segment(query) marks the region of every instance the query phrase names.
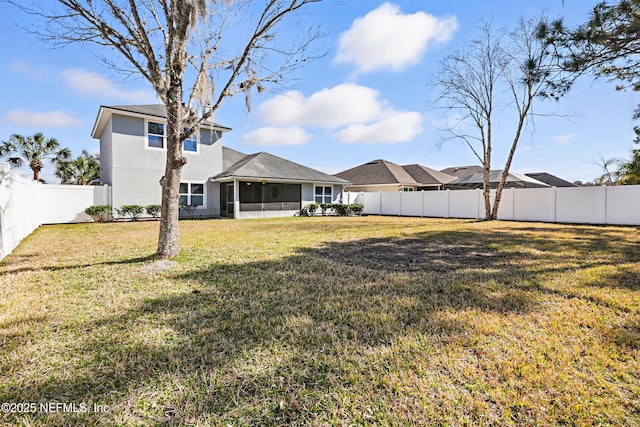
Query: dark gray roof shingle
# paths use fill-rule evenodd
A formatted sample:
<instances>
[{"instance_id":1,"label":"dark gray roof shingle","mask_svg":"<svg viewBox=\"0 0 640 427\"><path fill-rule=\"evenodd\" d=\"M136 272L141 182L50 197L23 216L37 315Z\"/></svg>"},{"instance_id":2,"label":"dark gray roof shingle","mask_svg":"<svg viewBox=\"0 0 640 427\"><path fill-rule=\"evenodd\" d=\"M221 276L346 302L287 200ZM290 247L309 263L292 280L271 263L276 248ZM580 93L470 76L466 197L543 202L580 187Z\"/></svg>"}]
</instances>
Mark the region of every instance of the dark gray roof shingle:
<instances>
[{"instance_id":1,"label":"dark gray roof shingle","mask_svg":"<svg viewBox=\"0 0 640 427\"><path fill-rule=\"evenodd\" d=\"M408 185L417 185L417 182L400 166L394 163L383 160L375 160L335 174L335 176L350 181L354 186L363 185L403 184Z\"/></svg>"},{"instance_id":2,"label":"dark gray roof shingle","mask_svg":"<svg viewBox=\"0 0 640 427\"><path fill-rule=\"evenodd\" d=\"M261 152L254 154L245 156L221 173L213 177L214 180L235 179L253 179L257 180L268 179L304 182L317 182L347 185L349 182L299 164L265 152Z\"/></svg>"}]
</instances>

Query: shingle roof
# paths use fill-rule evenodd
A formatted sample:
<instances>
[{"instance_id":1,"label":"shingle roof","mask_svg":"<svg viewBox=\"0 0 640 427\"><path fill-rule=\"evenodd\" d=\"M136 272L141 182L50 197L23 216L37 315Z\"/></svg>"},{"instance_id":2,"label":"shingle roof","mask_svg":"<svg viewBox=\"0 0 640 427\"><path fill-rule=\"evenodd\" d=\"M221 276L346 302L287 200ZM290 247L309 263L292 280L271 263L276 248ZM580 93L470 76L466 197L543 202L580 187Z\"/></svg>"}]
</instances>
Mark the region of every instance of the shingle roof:
<instances>
[{"instance_id":1,"label":"shingle roof","mask_svg":"<svg viewBox=\"0 0 640 427\"><path fill-rule=\"evenodd\" d=\"M406 171L400 166L394 163L383 160L375 160L339 173L334 175L340 178L350 181L355 186L360 185L395 184L418 185L417 181Z\"/></svg>"},{"instance_id":2,"label":"shingle roof","mask_svg":"<svg viewBox=\"0 0 640 427\"><path fill-rule=\"evenodd\" d=\"M238 162L247 156L247 154L238 151L224 146L222 147L223 153L223 169L225 171Z\"/></svg>"},{"instance_id":3,"label":"shingle roof","mask_svg":"<svg viewBox=\"0 0 640 427\"><path fill-rule=\"evenodd\" d=\"M417 182L424 185L435 184L433 185L441 184L445 184L455 180L456 177L430 168L419 164L413 164L411 165L405 165L401 167Z\"/></svg>"},{"instance_id":4,"label":"shingle roof","mask_svg":"<svg viewBox=\"0 0 640 427\"><path fill-rule=\"evenodd\" d=\"M214 180L221 180L233 178L238 179L253 179L258 180L269 179L304 182L315 182L330 183L348 185L348 181L324 173L265 152L261 152L254 154L245 156L238 161L223 172L213 177Z\"/></svg>"},{"instance_id":5,"label":"shingle roof","mask_svg":"<svg viewBox=\"0 0 640 427\"><path fill-rule=\"evenodd\" d=\"M578 187L574 184L556 176L545 172L541 172L539 173L526 173L525 175L537 180L545 183L551 186L560 187Z\"/></svg>"},{"instance_id":6,"label":"shingle roof","mask_svg":"<svg viewBox=\"0 0 640 427\"><path fill-rule=\"evenodd\" d=\"M150 116L162 118L166 118L167 116L165 106L162 104L147 104L145 105L124 105L108 106L104 106L104 108L126 112L135 113ZM216 123L210 123L212 126L225 129L232 129Z\"/></svg>"},{"instance_id":7,"label":"shingle roof","mask_svg":"<svg viewBox=\"0 0 640 427\"><path fill-rule=\"evenodd\" d=\"M448 186L455 187L470 187L470 188L482 186L484 178L482 170L465 176L449 183ZM522 174L514 172L509 172L506 183L511 184L519 184L519 186L530 187L549 187L549 185ZM503 172L502 170L492 170L490 173L490 183L497 184L501 179Z\"/></svg>"},{"instance_id":8,"label":"shingle roof","mask_svg":"<svg viewBox=\"0 0 640 427\"><path fill-rule=\"evenodd\" d=\"M473 165L469 166L459 166L446 168L441 170L440 172L459 178L470 175L476 172L484 170L481 166Z\"/></svg>"}]
</instances>

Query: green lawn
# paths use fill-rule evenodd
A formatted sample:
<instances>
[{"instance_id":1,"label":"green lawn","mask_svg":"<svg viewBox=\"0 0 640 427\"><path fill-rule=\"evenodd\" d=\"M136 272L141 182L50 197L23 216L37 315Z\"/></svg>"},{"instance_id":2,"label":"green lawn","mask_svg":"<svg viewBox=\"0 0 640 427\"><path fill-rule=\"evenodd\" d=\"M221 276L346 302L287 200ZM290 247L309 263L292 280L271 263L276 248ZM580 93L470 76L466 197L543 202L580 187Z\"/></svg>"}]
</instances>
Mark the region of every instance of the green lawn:
<instances>
[{"instance_id":1,"label":"green lawn","mask_svg":"<svg viewBox=\"0 0 640 427\"><path fill-rule=\"evenodd\" d=\"M0 264L0 403L31 403L53 405L25 413L0 413L0 425L241 425L640 425L640 228L604 227L383 217L343 218L316 217L267 220L181 221L181 252L174 267L160 271L152 270L158 222L42 226Z\"/></svg>"}]
</instances>

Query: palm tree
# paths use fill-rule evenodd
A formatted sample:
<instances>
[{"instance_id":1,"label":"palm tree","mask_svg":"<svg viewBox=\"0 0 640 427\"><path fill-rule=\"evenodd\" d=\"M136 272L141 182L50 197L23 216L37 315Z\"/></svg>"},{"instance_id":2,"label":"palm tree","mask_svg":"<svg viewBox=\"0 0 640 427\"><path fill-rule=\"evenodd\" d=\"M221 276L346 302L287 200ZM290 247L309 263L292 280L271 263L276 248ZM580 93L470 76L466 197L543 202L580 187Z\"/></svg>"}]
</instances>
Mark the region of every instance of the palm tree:
<instances>
[{"instance_id":1,"label":"palm tree","mask_svg":"<svg viewBox=\"0 0 640 427\"><path fill-rule=\"evenodd\" d=\"M71 154L69 148L59 148L59 142L54 138L45 138L41 131L31 136L26 137L18 134L12 134L7 142L5 141L0 144L0 156L8 156L8 160L9 164L15 167L20 167L27 162L33 173L33 177L35 181L40 181L40 172L43 167L43 160L48 159L55 164L59 162L70 158Z\"/></svg>"},{"instance_id":2,"label":"palm tree","mask_svg":"<svg viewBox=\"0 0 640 427\"><path fill-rule=\"evenodd\" d=\"M92 155L87 150L83 150L82 155L75 159L64 161L58 161L56 175L61 178L62 184L66 184L89 185L95 180L100 177L100 170L99 155Z\"/></svg>"},{"instance_id":3,"label":"palm tree","mask_svg":"<svg viewBox=\"0 0 640 427\"><path fill-rule=\"evenodd\" d=\"M621 177L619 181L621 185L636 185L640 184L640 149L633 149L632 152L632 156L630 160L624 160L620 162L617 174Z\"/></svg>"}]
</instances>

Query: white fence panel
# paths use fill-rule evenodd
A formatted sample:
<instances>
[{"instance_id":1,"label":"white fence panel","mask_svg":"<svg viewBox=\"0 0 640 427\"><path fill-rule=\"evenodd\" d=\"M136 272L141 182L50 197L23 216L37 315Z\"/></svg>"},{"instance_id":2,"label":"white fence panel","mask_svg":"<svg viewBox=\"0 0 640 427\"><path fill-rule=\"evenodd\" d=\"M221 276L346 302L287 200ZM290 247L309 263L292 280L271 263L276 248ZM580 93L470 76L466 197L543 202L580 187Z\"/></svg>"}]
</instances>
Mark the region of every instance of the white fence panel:
<instances>
[{"instance_id":1,"label":"white fence panel","mask_svg":"<svg viewBox=\"0 0 640 427\"><path fill-rule=\"evenodd\" d=\"M423 192L423 215L429 217L440 217L444 218L449 217L449 197L450 189L445 191L427 191Z\"/></svg>"},{"instance_id":2,"label":"white fence panel","mask_svg":"<svg viewBox=\"0 0 640 427\"><path fill-rule=\"evenodd\" d=\"M89 186L67 185L43 185L41 191L41 203L43 210L41 224L71 223L84 222L91 222L92 218L83 212L86 208L93 205L110 205L109 186Z\"/></svg>"},{"instance_id":3,"label":"white fence panel","mask_svg":"<svg viewBox=\"0 0 640 427\"><path fill-rule=\"evenodd\" d=\"M381 193L367 192L363 194L362 202L364 205L363 213L367 214L380 215L381 213L381 207L380 203L381 197Z\"/></svg>"},{"instance_id":4,"label":"white fence panel","mask_svg":"<svg viewBox=\"0 0 640 427\"><path fill-rule=\"evenodd\" d=\"M555 214L556 194L556 188L533 188L531 189L519 189L513 190L515 199L514 204L514 214L512 219L526 221L556 222Z\"/></svg>"},{"instance_id":5,"label":"white fence panel","mask_svg":"<svg viewBox=\"0 0 640 427\"><path fill-rule=\"evenodd\" d=\"M607 187L606 223L610 224L640 225L640 185L628 186Z\"/></svg>"},{"instance_id":6,"label":"white fence panel","mask_svg":"<svg viewBox=\"0 0 640 427\"><path fill-rule=\"evenodd\" d=\"M423 204L422 200L424 192L407 192L402 194L401 207L401 216L415 216L419 217L423 215Z\"/></svg>"},{"instance_id":7,"label":"white fence panel","mask_svg":"<svg viewBox=\"0 0 640 427\"><path fill-rule=\"evenodd\" d=\"M509 220L571 223L640 225L640 186L548 188L528 189L504 189L498 215L498 219ZM481 190L447 190L445 191L359 193L359 199L364 205L364 213L369 214L415 216L476 219L484 217L484 198ZM495 190L491 190L492 204L495 198Z\"/></svg>"},{"instance_id":8,"label":"white fence panel","mask_svg":"<svg viewBox=\"0 0 640 427\"><path fill-rule=\"evenodd\" d=\"M482 196L482 192L478 190L458 190L449 192L449 216L455 218L479 218L479 208Z\"/></svg>"},{"instance_id":9,"label":"white fence panel","mask_svg":"<svg viewBox=\"0 0 640 427\"><path fill-rule=\"evenodd\" d=\"M573 223L604 224L606 221L606 187L586 187L582 188L556 188L556 222Z\"/></svg>"},{"instance_id":10,"label":"white fence panel","mask_svg":"<svg viewBox=\"0 0 640 427\"><path fill-rule=\"evenodd\" d=\"M8 163L0 163L0 259L9 254L19 243L25 237L35 230L40 224L40 199L39 195L42 185L17 173L11 173Z\"/></svg>"},{"instance_id":11,"label":"white fence panel","mask_svg":"<svg viewBox=\"0 0 640 427\"><path fill-rule=\"evenodd\" d=\"M397 216L401 216L402 194L404 193L394 192L380 192L381 210L380 208L381 215Z\"/></svg>"}]
</instances>

